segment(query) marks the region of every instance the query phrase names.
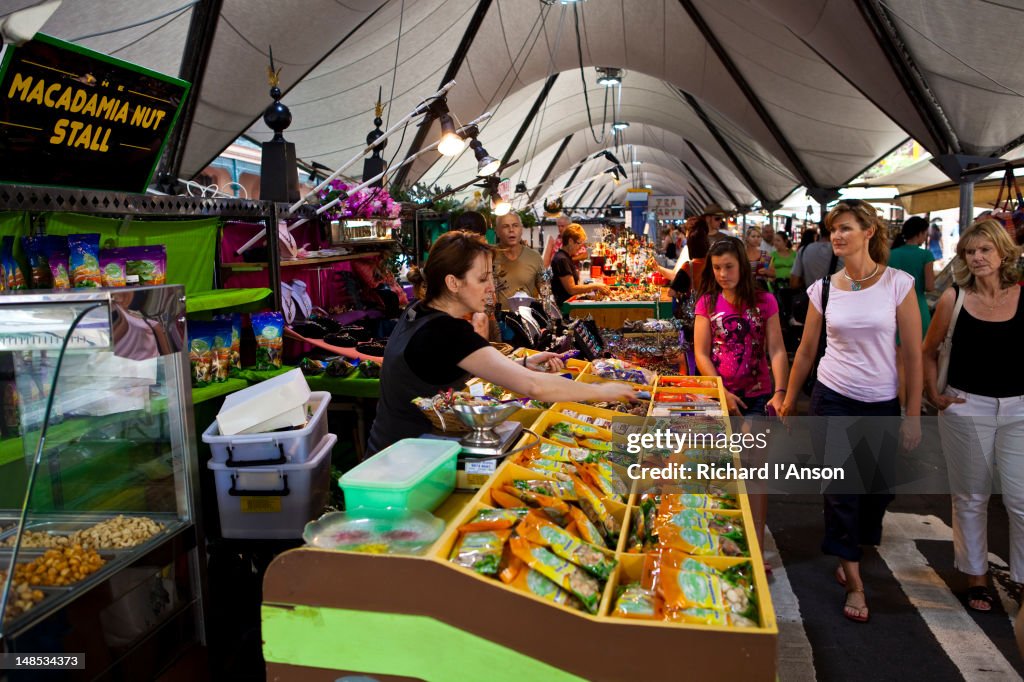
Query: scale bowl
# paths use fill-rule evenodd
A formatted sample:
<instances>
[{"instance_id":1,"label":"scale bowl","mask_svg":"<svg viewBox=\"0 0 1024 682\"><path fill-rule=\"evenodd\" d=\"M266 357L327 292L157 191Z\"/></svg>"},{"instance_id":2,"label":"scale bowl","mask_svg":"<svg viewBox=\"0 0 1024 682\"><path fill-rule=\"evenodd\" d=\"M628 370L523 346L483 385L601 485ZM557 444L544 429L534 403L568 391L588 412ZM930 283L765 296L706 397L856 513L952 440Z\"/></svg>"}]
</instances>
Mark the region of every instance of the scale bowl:
<instances>
[{"instance_id":1,"label":"scale bowl","mask_svg":"<svg viewBox=\"0 0 1024 682\"><path fill-rule=\"evenodd\" d=\"M475 405L457 404L452 406L452 409L467 427L476 430L489 429L502 422L522 406L518 404Z\"/></svg>"}]
</instances>

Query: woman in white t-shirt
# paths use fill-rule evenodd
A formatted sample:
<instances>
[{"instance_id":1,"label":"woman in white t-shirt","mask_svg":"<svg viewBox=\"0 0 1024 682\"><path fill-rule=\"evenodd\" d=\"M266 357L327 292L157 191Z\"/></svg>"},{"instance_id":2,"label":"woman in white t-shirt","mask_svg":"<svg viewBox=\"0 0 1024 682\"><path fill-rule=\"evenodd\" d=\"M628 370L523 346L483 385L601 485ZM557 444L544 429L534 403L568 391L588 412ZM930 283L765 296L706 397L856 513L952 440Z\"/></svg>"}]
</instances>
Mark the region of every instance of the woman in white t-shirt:
<instances>
[{"instance_id":1,"label":"woman in white t-shirt","mask_svg":"<svg viewBox=\"0 0 1024 682\"><path fill-rule=\"evenodd\" d=\"M921 335L921 319L914 288L914 277L886 266L888 249L884 226L874 208L866 202L851 199L840 202L825 219L835 254L844 260L845 267L829 279L813 283L807 291L810 302L804 332L789 378L788 390L780 413L783 417L794 414L798 392L815 363L821 341L824 299L825 345L811 399L811 415L826 417L900 417L896 353L901 352L906 372L907 389L906 418L899 427L900 446L907 451L920 444L920 412L922 389L922 358L919 344L904 344L897 348L895 338L916 339ZM882 455L864 487L876 490L876 494L824 494L825 535L822 551L840 558L834 577L847 591L843 615L856 622L867 622L869 614L860 573L861 545L879 545L884 512L894 496L888 492L894 481L885 480L884 472L894 464L891 455ZM832 464L845 464L854 454L848 449L836 447L853 434L850 420L835 419L826 433L826 456ZM892 419L880 419L861 424L856 437L869 444L876 453L885 442ZM861 466L847 468L847 473L864 474Z\"/></svg>"}]
</instances>

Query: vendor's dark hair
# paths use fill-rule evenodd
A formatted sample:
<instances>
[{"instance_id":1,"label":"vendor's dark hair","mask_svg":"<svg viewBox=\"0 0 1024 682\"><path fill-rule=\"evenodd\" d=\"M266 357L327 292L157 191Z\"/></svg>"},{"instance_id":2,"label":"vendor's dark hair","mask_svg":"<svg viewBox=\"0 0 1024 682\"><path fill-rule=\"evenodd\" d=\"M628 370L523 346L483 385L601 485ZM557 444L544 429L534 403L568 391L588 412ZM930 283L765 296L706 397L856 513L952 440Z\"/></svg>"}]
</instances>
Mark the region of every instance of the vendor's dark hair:
<instances>
[{"instance_id":1,"label":"vendor's dark hair","mask_svg":"<svg viewBox=\"0 0 1024 682\"><path fill-rule=\"evenodd\" d=\"M717 296L723 291L715 278L713 264L713 258L728 255L735 257L738 263L740 275L736 290L738 300L744 310L753 309L757 303L757 296L753 272L746 254L746 245L740 240L731 236L713 243L708 252L699 287L698 298L706 296L705 306L712 312L715 308Z\"/></svg>"},{"instance_id":2,"label":"vendor's dark hair","mask_svg":"<svg viewBox=\"0 0 1024 682\"><path fill-rule=\"evenodd\" d=\"M929 227L928 221L924 218L920 216L912 216L903 223L900 233L895 237L891 248L895 249L906 244L910 240L927 231Z\"/></svg>"},{"instance_id":3,"label":"vendor's dark hair","mask_svg":"<svg viewBox=\"0 0 1024 682\"><path fill-rule=\"evenodd\" d=\"M455 217L450 231L467 231L481 235L485 235L487 231L487 225L486 220L483 215L475 211L466 211Z\"/></svg>"},{"instance_id":4,"label":"vendor's dark hair","mask_svg":"<svg viewBox=\"0 0 1024 682\"><path fill-rule=\"evenodd\" d=\"M418 289L422 289L424 302L429 303L445 296L448 292L446 277L451 274L462 280L472 267L480 253L490 258L495 248L487 243L481 235L466 231L450 231L440 236L431 247L427 262L424 266L410 269L407 276L410 283Z\"/></svg>"},{"instance_id":5,"label":"vendor's dark hair","mask_svg":"<svg viewBox=\"0 0 1024 682\"><path fill-rule=\"evenodd\" d=\"M782 238L788 249L792 249L793 245L790 236L784 231L778 231L774 234Z\"/></svg>"},{"instance_id":6,"label":"vendor's dark hair","mask_svg":"<svg viewBox=\"0 0 1024 682\"><path fill-rule=\"evenodd\" d=\"M818 234L817 230L813 228L808 228L803 231L798 249L802 250L815 241Z\"/></svg>"}]
</instances>

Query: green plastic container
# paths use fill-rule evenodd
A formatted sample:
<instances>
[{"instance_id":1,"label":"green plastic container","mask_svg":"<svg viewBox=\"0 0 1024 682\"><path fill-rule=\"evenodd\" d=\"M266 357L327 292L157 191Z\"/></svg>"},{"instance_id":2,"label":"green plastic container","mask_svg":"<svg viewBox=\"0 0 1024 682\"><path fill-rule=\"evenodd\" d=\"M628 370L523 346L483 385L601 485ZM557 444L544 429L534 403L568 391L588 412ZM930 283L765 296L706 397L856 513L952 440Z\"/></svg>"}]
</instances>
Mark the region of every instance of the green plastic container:
<instances>
[{"instance_id":1,"label":"green plastic container","mask_svg":"<svg viewBox=\"0 0 1024 682\"><path fill-rule=\"evenodd\" d=\"M457 442L435 439L404 439L384 449L344 474L338 482L344 493L346 510L353 510L360 507L370 509L400 509L434 511L454 490L456 479L456 459L461 447Z\"/></svg>"}]
</instances>

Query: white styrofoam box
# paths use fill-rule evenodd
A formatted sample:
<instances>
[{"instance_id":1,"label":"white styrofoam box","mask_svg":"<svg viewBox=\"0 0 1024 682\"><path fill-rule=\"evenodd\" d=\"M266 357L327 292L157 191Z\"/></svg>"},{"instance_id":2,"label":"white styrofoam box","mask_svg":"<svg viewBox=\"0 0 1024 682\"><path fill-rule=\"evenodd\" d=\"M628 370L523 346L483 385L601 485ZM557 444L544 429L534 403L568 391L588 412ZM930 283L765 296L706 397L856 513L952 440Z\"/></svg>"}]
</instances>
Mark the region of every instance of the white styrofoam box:
<instances>
[{"instance_id":1,"label":"white styrofoam box","mask_svg":"<svg viewBox=\"0 0 1024 682\"><path fill-rule=\"evenodd\" d=\"M327 391L310 392L308 402L299 408L306 414L307 409L311 414L304 428L287 431L253 434L223 435L219 433L217 421L212 422L202 435L202 440L210 446L212 461L224 464L232 468L282 464L295 464L307 461L313 454L327 432L328 425L326 414L332 395Z\"/></svg>"},{"instance_id":2,"label":"white styrofoam box","mask_svg":"<svg viewBox=\"0 0 1024 682\"><path fill-rule=\"evenodd\" d=\"M223 435L233 435L262 422L269 420L293 408L304 405L308 400L311 392L303 374L299 368L256 384L226 396L222 407L216 418L219 426L219 433Z\"/></svg>"},{"instance_id":3,"label":"white styrofoam box","mask_svg":"<svg viewBox=\"0 0 1024 682\"><path fill-rule=\"evenodd\" d=\"M216 485L218 507L222 536L226 538L267 539L284 539L301 537L305 524L319 516L328 502L330 479L331 451L337 440L337 435L327 434L316 447L312 457L303 463L256 468L235 468L211 460L207 465L213 472Z\"/></svg>"},{"instance_id":4,"label":"white styrofoam box","mask_svg":"<svg viewBox=\"0 0 1024 682\"><path fill-rule=\"evenodd\" d=\"M306 410L306 406L299 406L266 421L255 425L241 431L238 435L265 433L284 428L292 428L303 425L307 422L308 416Z\"/></svg>"}]
</instances>

